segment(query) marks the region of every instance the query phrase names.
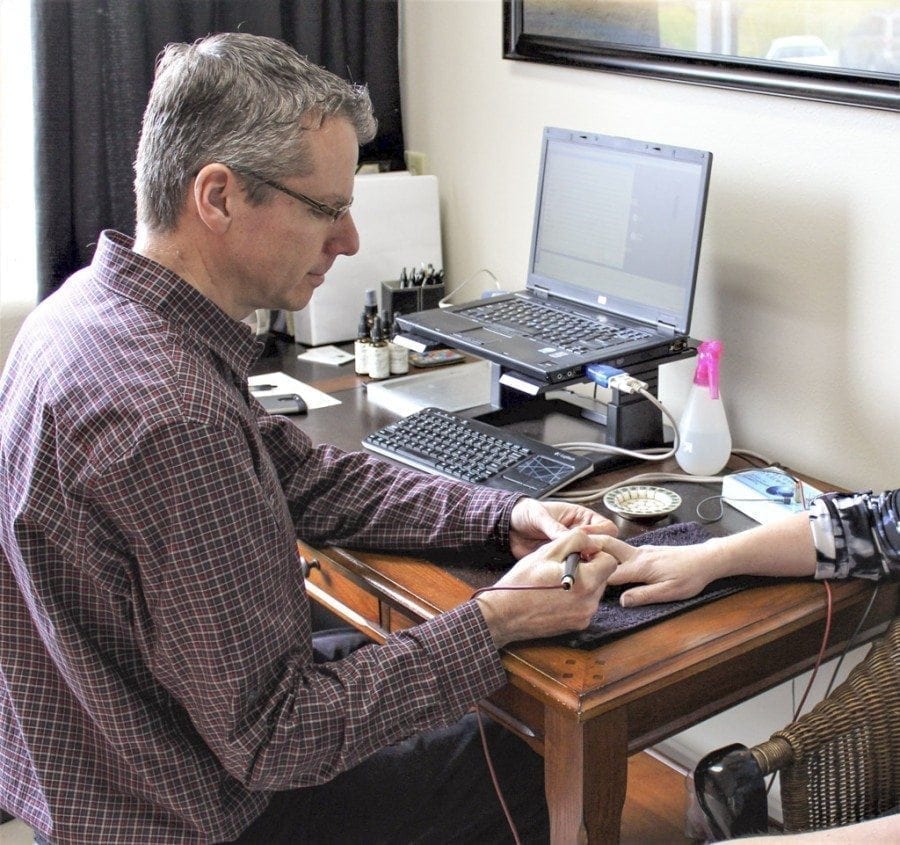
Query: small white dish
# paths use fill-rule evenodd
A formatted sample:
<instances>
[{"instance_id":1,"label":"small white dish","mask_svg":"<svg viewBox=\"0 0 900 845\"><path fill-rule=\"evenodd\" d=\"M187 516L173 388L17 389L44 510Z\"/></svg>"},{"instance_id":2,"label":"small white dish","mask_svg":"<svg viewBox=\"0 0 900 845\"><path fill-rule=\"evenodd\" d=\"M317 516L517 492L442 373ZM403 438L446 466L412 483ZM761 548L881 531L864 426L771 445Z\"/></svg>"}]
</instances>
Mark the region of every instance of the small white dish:
<instances>
[{"instance_id":1,"label":"small white dish","mask_svg":"<svg viewBox=\"0 0 900 845\"><path fill-rule=\"evenodd\" d=\"M633 520L655 520L660 519L676 510L683 501L678 494L665 488L645 485L631 485L616 488L604 495L603 502L608 509L625 518Z\"/></svg>"}]
</instances>

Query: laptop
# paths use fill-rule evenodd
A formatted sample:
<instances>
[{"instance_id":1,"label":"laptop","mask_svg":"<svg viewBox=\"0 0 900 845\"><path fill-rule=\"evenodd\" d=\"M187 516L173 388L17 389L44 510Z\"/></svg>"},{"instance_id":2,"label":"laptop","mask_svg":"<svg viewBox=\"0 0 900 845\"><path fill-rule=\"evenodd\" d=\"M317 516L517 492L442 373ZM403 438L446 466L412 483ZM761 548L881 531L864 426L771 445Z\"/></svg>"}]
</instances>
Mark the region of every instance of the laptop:
<instances>
[{"instance_id":1,"label":"laptop","mask_svg":"<svg viewBox=\"0 0 900 845\"><path fill-rule=\"evenodd\" d=\"M581 379L586 365L600 361L623 369L685 350L688 344L712 158L710 152L604 135L548 127L544 129L528 273L524 290L447 307L396 316L401 335L435 341L477 355L545 385Z\"/></svg>"}]
</instances>

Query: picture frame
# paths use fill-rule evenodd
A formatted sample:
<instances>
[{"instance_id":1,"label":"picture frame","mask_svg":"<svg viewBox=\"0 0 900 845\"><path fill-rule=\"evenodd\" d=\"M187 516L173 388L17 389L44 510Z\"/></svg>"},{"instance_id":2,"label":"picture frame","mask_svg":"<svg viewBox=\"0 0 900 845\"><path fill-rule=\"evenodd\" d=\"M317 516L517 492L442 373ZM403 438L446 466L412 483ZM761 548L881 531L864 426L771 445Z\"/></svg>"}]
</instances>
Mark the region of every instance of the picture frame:
<instances>
[{"instance_id":1,"label":"picture frame","mask_svg":"<svg viewBox=\"0 0 900 845\"><path fill-rule=\"evenodd\" d=\"M807 0L792 4L775 4L761 0L503 0L504 59L552 64L738 90L895 111L900 110L900 2L853 0ZM866 38L865 25L877 26L880 20L873 17L885 8L890 17L895 6L894 39ZM779 34L791 23L797 28L827 30L829 39L841 46L829 48L824 38L810 32ZM753 12L753 38L742 36L737 27ZM693 16L695 33L682 24ZM789 17L784 10L791 9L805 17Z\"/></svg>"}]
</instances>

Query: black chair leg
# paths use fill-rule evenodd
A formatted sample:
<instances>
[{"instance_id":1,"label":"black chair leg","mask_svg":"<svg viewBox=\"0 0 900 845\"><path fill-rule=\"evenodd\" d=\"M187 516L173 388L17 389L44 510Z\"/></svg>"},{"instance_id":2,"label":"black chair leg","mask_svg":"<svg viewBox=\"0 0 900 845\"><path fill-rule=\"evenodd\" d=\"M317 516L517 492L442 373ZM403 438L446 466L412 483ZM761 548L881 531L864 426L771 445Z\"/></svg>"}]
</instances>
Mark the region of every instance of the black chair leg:
<instances>
[{"instance_id":1,"label":"black chair leg","mask_svg":"<svg viewBox=\"0 0 900 845\"><path fill-rule=\"evenodd\" d=\"M704 757L697 765L694 771L694 783L697 800L717 838L729 839L752 834L768 833L768 809L764 778L757 762L746 746L734 744L712 752Z\"/></svg>"}]
</instances>

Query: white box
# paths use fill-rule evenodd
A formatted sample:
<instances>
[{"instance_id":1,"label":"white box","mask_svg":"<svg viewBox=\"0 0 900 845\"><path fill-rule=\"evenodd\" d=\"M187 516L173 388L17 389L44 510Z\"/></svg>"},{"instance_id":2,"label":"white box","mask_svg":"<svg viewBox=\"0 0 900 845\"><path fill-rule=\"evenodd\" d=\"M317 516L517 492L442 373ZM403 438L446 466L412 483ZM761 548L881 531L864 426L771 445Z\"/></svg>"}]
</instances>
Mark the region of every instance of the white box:
<instances>
[{"instance_id":1,"label":"white box","mask_svg":"<svg viewBox=\"0 0 900 845\"><path fill-rule=\"evenodd\" d=\"M295 342L310 346L348 341L355 339L367 289L374 289L380 297L381 282L399 277L402 269L430 263L437 269L443 268L438 185L437 177L430 175L414 176L406 172L379 174L362 174L355 177L352 215L360 236L360 249L354 256L339 256L326 277L325 283L316 290L308 306L301 311L291 312Z\"/></svg>"},{"instance_id":2,"label":"white box","mask_svg":"<svg viewBox=\"0 0 900 845\"><path fill-rule=\"evenodd\" d=\"M381 381L370 381L366 388L368 401L404 417L408 416L427 407L435 407L454 412L489 404L491 400L491 370L489 361L477 361L468 363L456 364L422 373Z\"/></svg>"}]
</instances>

